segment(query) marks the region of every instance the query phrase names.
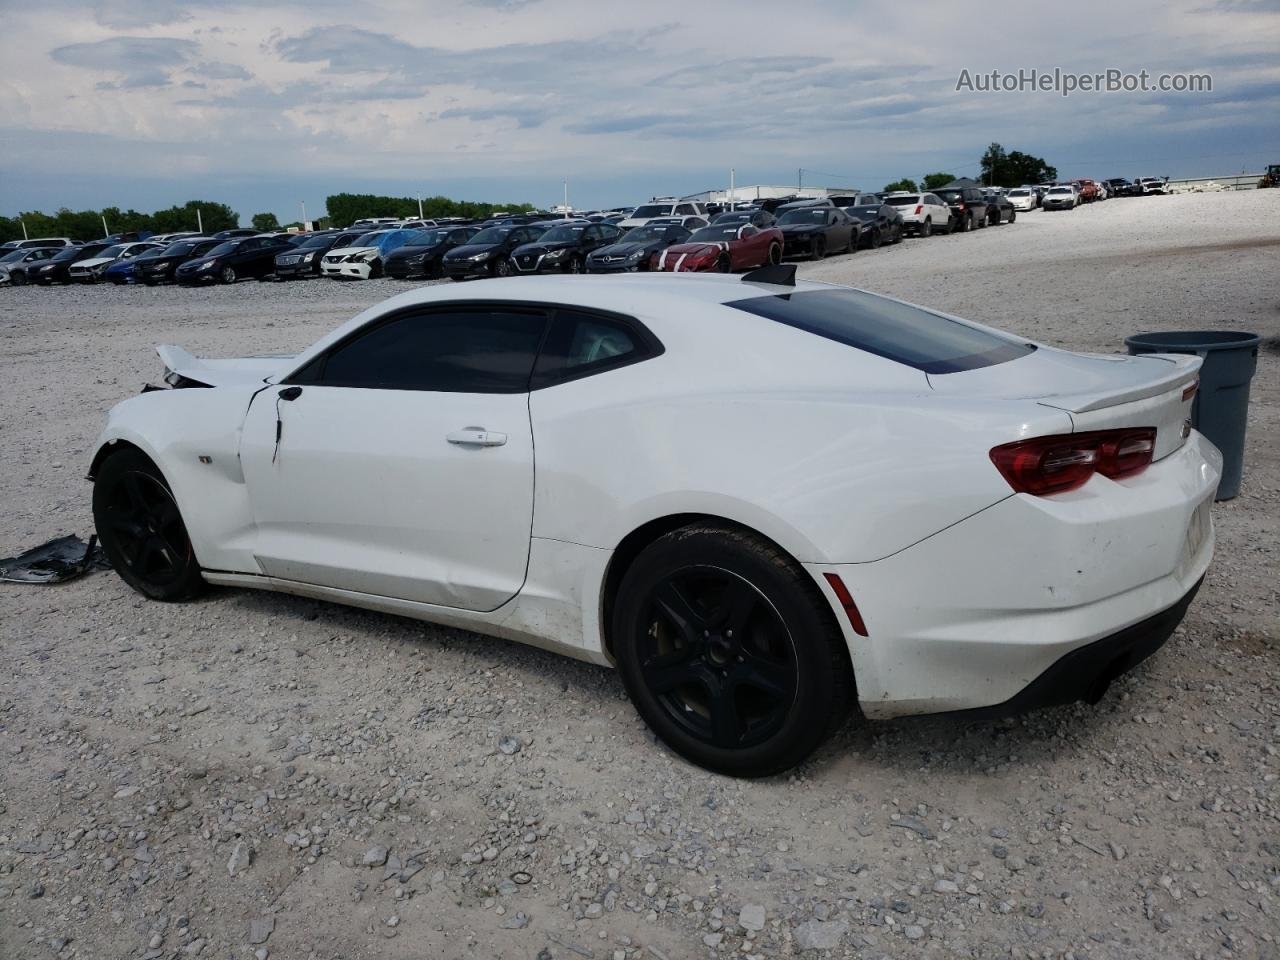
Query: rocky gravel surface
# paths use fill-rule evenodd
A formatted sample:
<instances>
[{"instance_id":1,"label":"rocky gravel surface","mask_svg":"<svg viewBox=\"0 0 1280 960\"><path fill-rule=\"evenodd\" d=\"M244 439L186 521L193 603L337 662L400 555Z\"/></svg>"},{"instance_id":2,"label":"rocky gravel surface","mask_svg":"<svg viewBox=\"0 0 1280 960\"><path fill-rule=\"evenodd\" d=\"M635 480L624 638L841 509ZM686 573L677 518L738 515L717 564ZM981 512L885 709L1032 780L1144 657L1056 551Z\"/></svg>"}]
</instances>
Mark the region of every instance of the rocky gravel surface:
<instances>
[{"instance_id":1,"label":"rocky gravel surface","mask_svg":"<svg viewBox=\"0 0 1280 960\"><path fill-rule=\"evenodd\" d=\"M1252 329L1270 338L1258 361L1243 495L1215 508L1219 556L1185 623L1161 653L1115 685L1099 706L1059 708L1004 722L853 720L809 763L789 777L746 783L708 774L673 757L641 725L612 672L494 639L297 598L224 589L182 606L144 602L107 571L58 587L0 586L0 958L503 958L613 960L742 957L1280 958L1280 472L1276 450L1280 435L1280 191L1107 201L1072 213L1021 215L1015 224L803 265L801 273L865 286L1081 350L1118 351L1125 333L1162 328ZM294 351L401 285L317 282L193 290L82 288L0 290L0 553L91 528L85 470L105 408L160 372L152 345L171 341L208 356Z\"/></svg>"}]
</instances>

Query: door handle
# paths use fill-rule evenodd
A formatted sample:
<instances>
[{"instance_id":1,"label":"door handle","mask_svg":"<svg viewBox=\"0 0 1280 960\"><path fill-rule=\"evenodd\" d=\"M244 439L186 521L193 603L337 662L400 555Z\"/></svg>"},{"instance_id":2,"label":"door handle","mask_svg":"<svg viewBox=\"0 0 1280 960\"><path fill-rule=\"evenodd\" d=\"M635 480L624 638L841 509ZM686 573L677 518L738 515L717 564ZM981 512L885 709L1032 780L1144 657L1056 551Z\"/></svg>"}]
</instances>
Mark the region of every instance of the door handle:
<instances>
[{"instance_id":1,"label":"door handle","mask_svg":"<svg viewBox=\"0 0 1280 960\"><path fill-rule=\"evenodd\" d=\"M450 433L445 437L449 443L464 446L491 447L504 445L508 438L507 434L486 430L481 427L468 427Z\"/></svg>"}]
</instances>

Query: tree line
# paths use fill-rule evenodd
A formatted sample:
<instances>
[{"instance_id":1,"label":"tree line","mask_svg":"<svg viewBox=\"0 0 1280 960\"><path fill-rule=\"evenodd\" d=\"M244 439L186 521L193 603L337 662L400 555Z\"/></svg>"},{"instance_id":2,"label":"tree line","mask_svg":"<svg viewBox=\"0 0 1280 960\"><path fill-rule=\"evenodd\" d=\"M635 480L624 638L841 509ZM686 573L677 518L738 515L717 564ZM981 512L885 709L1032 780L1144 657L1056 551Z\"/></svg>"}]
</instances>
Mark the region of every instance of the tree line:
<instances>
[{"instance_id":1,"label":"tree line","mask_svg":"<svg viewBox=\"0 0 1280 960\"><path fill-rule=\"evenodd\" d=\"M343 193L326 197L326 210L333 226L344 227L359 219L373 217L417 218L419 214L419 202L417 198ZM421 199L421 216L427 218L460 217L482 219L496 212L532 212L536 207L527 203L492 203L454 200L444 196L432 196Z\"/></svg>"},{"instance_id":2,"label":"tree line","mask_svg":"<svg viewBox=\"0 0 1280 960\"><path fill-rule=\"evenodd\" d=\"M1043 159L1015 150L1006 152L1000 143L991 143L980 159L980 174L976 179L984 186L1014 187L1023 185L1057 181L1058 170ZM951 173L938 172L925 175L920 182L910 178L905 178L886 185L883 190L911 192L933 191L956 179Z\"/></svg>"},{"instance_id":3,"label":"tree line","mask_svg":"<svg viewBox=\"0 0 1280 960\"><path fill-rule=\"evenodd\" d=\"M141 231L169 233L203 228L206 234L240 226L239 214L225 204L199 200L191 201L151 213L108 207L101 210L74 211L63 207L51 214L35 211L23 212L14 217L0 217L0 242L17 239L30 238L65 237L80 241L99 239L108 234ZM317 220L317 226L347 226L356 220L369 217L417 218L419 214L418 200L414 198L341 193L326 198L327 215ZM427 218L462 217L481 219L497 211L526 212L536 209L529 203L504 204L453 200L442 195L422 199L422 215ZM282 229L276 215L268 212L251 216L252 227L263 232Z\"/></svg>"},{"instance_id":4,"label":"tree line","mask_svg":"<svg viewBox=\"0 0 1280 960\"><path fill-rule=\"evenodd\" d=\"M149 213L110 207L100 210L73 211L64 207L51 214L39 212L24 212L13 218L0 217L0 239L5 241L24 238L23 227L30 238L65 237L80 241L99 239L108 234L138 231L169 233L196 229L201 223L206 234L239 226L239 215L226 204L192 199L184 204Z\"/></svg>"}]
</instances>

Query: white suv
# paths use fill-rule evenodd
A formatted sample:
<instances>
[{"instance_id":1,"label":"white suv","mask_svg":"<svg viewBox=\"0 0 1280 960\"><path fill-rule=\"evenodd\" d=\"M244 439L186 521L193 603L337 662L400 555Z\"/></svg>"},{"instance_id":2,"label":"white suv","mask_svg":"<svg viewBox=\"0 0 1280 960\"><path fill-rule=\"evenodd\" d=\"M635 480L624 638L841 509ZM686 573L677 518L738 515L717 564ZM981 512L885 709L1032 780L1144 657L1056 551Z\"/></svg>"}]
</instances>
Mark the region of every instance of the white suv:
<instances>
[{"instance_id":1,"label":"white suv","mask_svg":"<svg viewBox=\"0 0 1280 960\"><path fill-rule=\"evenodd\" d=\"M894 193L886 196L883 203L896 207L903 219L905 232L926 238L936 231L951 233L952 227L950 207L933 193Z\"/></svg>"},{"instance_id":2,"label":"white suv","mask_svg":"<svg viewBox=\"0 0 1280 960\"><path fill-rule=\"evenodd\" d=\"M628 217L616 225L624 231L634 227L645 225L651 220L661 217L680 217L693 216L706 218L706 213L702 204L690 201L661 200L641 205L634 209Z\"/></svg>"}]
</instances>

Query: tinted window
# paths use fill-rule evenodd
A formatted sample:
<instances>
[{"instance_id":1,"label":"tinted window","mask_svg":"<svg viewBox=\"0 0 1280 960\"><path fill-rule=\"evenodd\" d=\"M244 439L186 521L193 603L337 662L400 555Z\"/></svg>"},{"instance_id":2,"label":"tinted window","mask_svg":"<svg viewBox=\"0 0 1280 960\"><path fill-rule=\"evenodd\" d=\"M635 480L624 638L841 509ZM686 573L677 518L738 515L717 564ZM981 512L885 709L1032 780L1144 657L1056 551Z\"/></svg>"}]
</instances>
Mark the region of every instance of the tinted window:
<instances>
[{"instance_id":1,"label":"tinted window","mask_svg":"<svg viewBox=\"0 0 1280 960\"><path fill-rule=\"evenodd\" d=\"M886 198L886 203L895 206L906 206L919 204L921 201L919 195L903 195L901 196L891 196Z\"/></svg>"},{"instance_id":2,"label":"tinted window","mask_svg":"<svg viewBox=\"0 0 1280 960\"><path fill-rule=\"evenodd\" d=\"M917 368L925 373L942 374L978 368L1011 360L1033 352L1035 347L908 305L855 290L824 290L740 300L727 305Z\"/></svg>"},{"instance_id":3,"label":"tinted window","mask_svg":"<svg viewBox=\"0 0 1280 960\"><path fill-rule=\"evenodd\" d=\"M558 312L538 362L535 387L548 385L627 365L660 353L662 349L652 339L622 320L569 310Z\"/></svg>"},{"instance_id":4,"label":"tinted window","mask_svg":"<svg viewBox=\"0 0 1280 960\"><path fill-rule=\"evenodd\" d=\"M381 324L332 350L303 380L335 386L473 393L505 393L526 391L546 322L543 312L507 310L457 311L404 314Z\"/></svg>"}]
</instances>

